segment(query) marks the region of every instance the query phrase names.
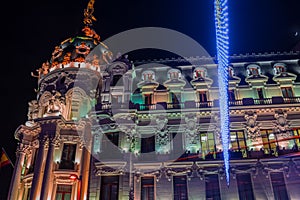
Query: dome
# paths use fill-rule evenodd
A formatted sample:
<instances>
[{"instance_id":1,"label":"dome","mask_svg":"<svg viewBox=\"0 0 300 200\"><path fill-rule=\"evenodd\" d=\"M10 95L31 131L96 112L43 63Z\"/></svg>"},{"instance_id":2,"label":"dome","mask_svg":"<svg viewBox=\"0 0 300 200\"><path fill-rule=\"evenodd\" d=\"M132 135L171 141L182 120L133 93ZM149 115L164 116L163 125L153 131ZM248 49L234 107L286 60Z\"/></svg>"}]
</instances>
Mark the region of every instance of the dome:
<instances>
[{"instance_id":1,"label":"dome","mask_svg":"<svg viewBox=\"0 0 300 200\"><path fill-rule=\"evenodd\" d=\"M52 71L56 69L62 68L73 67L84 67L93 69L99 71L99 66L109 63L112 57L111 51L109 51L107 46L100 42L100 36L89 26L84 26L80 32L75 36L67 39L59 44L61 45L56 46L52 54L50 62L49 70ZM101 51L93 52L93 55L89 55L95 47Z\"/></svg>"},{"instance_id":2,"label":"dome","mask_svg":"<svg viewBox=\"0 0 300 200\"><path fill-rule=\"evenodd\" d=\"M92 27L92 23L97 19L93 16L94 8L94 1L90 0L87 9L84 10L84 25L83 27L76 36L68 38L55 47L52 53L51 57L50 62L43 63L41 67L34 73L32 71L31 75L38 78L39 80L44 77L50 72L54 71L58 69L69 68L85 68L101 72L106 65L111 62L113 57L112 53L107 46L100 42L100 36L96 33Z\"/></svg>"}]
</instances>

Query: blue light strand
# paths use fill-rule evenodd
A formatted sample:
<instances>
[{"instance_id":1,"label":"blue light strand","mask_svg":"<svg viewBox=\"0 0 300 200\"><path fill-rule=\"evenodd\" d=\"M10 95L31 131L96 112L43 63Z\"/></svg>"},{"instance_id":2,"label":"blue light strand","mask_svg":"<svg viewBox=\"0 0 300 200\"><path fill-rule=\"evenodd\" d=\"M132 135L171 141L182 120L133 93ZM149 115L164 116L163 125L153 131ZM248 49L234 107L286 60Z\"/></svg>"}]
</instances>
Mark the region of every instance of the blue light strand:
<instances>
[{"instance_id":1,"label":"blue light strand","mask_svg":"<svg viewBox=\"0 0 300 200\"><path fill-rule=\"evenodd\" d=\"M220 98L219 96L220 114L220 119L221 127L220 127L224 161L227 186L230 182L229 169L230 168L229 163L230 158L229 153L229 115L228 92L228 76L229 54L229 41L228 8L227 3L228 5L228 0L215 0L215 19L216 37L217 49L218 71L219 92Z\"/></svg>"}]
</instances>

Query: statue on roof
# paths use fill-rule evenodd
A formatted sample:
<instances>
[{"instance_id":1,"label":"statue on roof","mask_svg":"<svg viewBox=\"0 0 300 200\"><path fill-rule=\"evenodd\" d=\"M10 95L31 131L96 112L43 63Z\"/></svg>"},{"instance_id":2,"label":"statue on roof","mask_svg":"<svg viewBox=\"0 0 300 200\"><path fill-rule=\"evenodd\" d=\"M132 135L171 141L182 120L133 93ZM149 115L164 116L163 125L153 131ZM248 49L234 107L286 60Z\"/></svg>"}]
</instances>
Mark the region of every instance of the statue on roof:
<instances>
[{"instance_id":1,"label":"statue on roof","mask_svg":"<svg viewBox=\"0 0 300 200\"><path fill-rule=\"evenodd\" d=\"M94 10L94 6L95 0L90 0L87 7L84 11L84 24L88 26L91 26L94 20L95 22L96 20L97 19L93 16Z\"/></svg>"}]
</instances>

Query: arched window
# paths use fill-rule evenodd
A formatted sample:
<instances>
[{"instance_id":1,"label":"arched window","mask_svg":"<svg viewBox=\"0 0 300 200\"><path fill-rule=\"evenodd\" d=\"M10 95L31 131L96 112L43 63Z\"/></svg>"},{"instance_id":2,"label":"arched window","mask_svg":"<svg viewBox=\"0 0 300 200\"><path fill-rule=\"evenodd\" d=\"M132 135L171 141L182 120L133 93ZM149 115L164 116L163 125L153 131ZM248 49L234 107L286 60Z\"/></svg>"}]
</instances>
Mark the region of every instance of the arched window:
<instances>
[{"instance_id":1,"label":"arched window","mask_svg":"<svg viewBox=\"0 0 300 200\"><path fill-rule=\"evenodd\" d=\"M146 72L145 70L142 74L142 80L145 81L149 81L150 82L151 81L155 81L155 73L153 71L147 70Z\"/></svg>"},{"instance_id":2,"label":"arched window","mask_svg":"<svg viewBox=\"0 0 300 200\"><path fill-rule=\"evenodd\" d=\"M207 76L207 69L203 67L197 67L194 71L193 77L195 78L193 79L202 78L206 78Z\"/></svg>"},{"instance_id":3,"label":"arched window","mask_svg":"<svg viewBox=\"0 0 300 200\"><path fill-rule=\"evenodd\" d=\"M235 76L234 70L232 66L228 66L230 67L228 68L229 72L227 73L229 73L229 77L231 77Z\"/></svg>"},{"instance_id":4,"label":"arched window","mask_svg":"<svg viewBox=\"0 0 300 200\"><path fill-rule=\"evenodd\" d=\"M273 67L274 75L278 75L284 72L286 72L286 65L283 63L276 63Z\"/></svg>"},{"instance_id":5,"label":"arched window","mask_svg":"<svg viewBox=\"0 0 300 200\"><path fill-rule=\"evenodd\" d=\"M247 70L248 76L257 76L261 75L261 70L259 65L255 64L251 64L247 66Z\"/></svg>"},{"instance_id":6,"label":"arched window","mask_svg":"<svg viewBox=\"0 0 300 200\"><path fill-rule=\"evenodd\" d=\"M170 80L175 79L180 79L181 77L181 72L179 70L175 69L172 69L168 71L168 79L172 79Z\"/></svg>"}]
</instances>

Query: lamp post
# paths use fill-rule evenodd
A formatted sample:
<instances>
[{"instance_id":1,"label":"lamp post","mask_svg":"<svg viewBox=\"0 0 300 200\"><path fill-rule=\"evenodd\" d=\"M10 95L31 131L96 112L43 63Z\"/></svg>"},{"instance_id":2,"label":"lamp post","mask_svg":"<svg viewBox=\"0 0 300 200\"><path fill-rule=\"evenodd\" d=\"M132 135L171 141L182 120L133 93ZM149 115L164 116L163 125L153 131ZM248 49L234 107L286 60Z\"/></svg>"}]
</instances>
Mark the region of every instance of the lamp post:
<instances>
[{"instance_id":1,"label":"lamp post","mask_svg":"<svg viewBox=\"0 0 300 200\"><path fill-rule=\"evenodd\" d=\"M74 181L78 181L77 190L77 200L80 200L81 196L80 194L81 192L81 176L79 177L75 174L71 174L69 177L70 180Z\"/></svg>"}]
</instances>

